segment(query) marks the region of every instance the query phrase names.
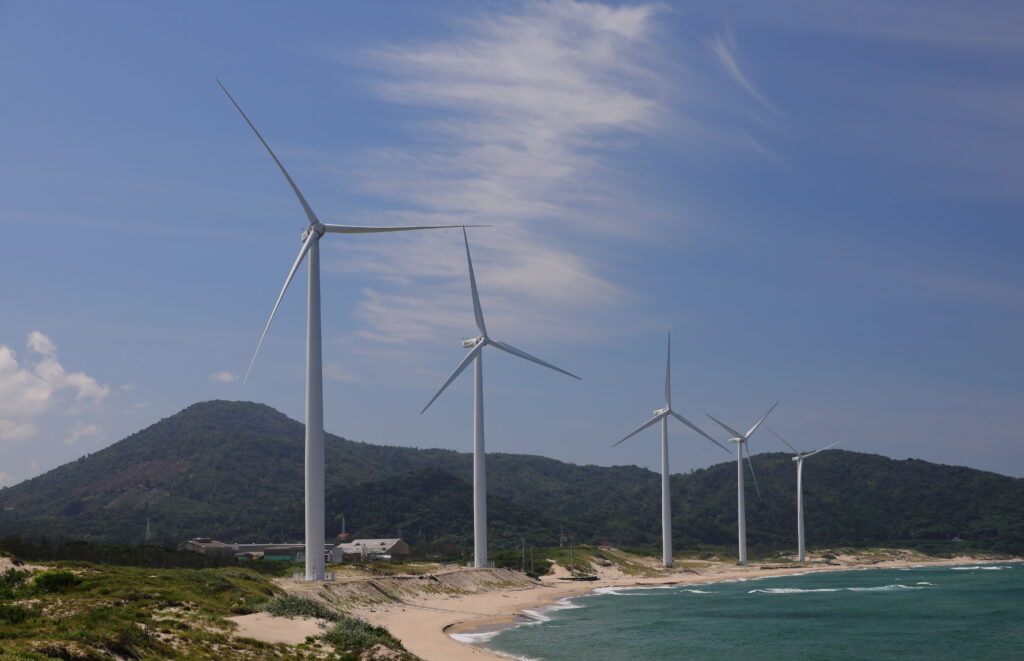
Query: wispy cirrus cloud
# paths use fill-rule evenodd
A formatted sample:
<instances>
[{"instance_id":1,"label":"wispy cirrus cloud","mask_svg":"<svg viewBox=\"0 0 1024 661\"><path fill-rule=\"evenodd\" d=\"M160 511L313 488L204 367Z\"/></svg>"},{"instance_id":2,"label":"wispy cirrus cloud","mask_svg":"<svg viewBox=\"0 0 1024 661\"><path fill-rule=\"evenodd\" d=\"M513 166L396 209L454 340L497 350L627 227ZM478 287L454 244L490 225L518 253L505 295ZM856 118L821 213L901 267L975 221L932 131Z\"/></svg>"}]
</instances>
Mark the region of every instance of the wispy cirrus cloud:
<instances>
[{"instance_id":1,"label":"wispy cirrus cloud","mask_svg":"<svg viewBox=\"0 0 1024 661\"><path fill-rule=\"evenodd\" d=\"M419 108L421 119L408 126L408 143L363 155L356 173L366 190L388 200L390 209L364 213L363 222L492 224L493 229L469 231L488 324L510 338L552 338L551 328L576 328L573 338L603 336L611 325L596 318L620 308L629 293L611 279L595 255L615 251L608 244L651 233L660 224L671 223L676 232L688 222L684 211L668 208L631 191L629 158L641 143L671 144L679 148L724 138L720 128L677 112L679 94L706 101L706 72L697 75L687 63L665 64L672 59L660 37L658 17L671 10L660 4L610 6L597 3L556 0L524 3L512 9L457 20L449 38L379 49L368 57L376 79L373 90L392 103ZM386 244L363 242L328 247L327 268L376 276L374 284L364 289L356 312L363 326L357 335L391 345L412 340L435 341L474 333L467 288L464 249L453 231L390 237ZM716 64L696 37L692 45L706 70ZM727 138L748 149L745 136Z\"/></svg>"},{"instance_id":2,"label":"wispy cirrus cloud","mask_svg":"<svg viewBox=\"0 0 1024 661\"><path fill-rule=\"evenodd\" d=\"M711 49L732 78L736 82L754 98L764 106L774 112L778 112L774 105L757 89L740 67L736 53L736 45L735 40L731 32L715 36L710 43Z\"/></svg>"}]
</instances>

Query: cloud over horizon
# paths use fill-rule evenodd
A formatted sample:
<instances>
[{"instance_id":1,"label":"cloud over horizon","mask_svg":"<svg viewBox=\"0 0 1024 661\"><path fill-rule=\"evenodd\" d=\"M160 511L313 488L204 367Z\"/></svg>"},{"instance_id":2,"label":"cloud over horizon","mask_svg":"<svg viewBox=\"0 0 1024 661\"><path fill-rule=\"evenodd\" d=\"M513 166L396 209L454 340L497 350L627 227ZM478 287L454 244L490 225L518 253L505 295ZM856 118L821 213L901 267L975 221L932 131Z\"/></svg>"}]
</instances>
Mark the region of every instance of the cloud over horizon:
<instances>
[{"instance_id":1,"label":"cloud over horizon","mask_svg":"<svg viewBox=\"0 0 1024 661\"><path fill-rule=\"evenodd\" d=\"M102 404L110 391L109 386L101 384L84 372L67 372L57 357L57 345L47 336L38 330L29 332L26 341L28 355L19 362L16 352L7 345L0 345L0 441L25 441L36 437L40 431L40 418L46 413L62 407L66 413L76 413L84 407L96 407Z\"/></svg>"}]
</instances>

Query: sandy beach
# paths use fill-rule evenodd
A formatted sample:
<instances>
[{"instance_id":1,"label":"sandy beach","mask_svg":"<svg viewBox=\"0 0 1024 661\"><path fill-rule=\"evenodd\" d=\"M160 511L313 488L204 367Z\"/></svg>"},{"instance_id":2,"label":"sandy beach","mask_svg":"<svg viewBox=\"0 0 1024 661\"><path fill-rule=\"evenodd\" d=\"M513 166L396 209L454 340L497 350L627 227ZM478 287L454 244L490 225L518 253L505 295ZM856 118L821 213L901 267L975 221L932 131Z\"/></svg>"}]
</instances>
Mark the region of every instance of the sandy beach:
<instances>
[{"instance_id":1,"label":"sandy beach","mask_svg":"<svg viewBox=\"0 0 1024 661\"><path fill-rule=\"evenodd\" d=\"M413 653L428 661L452 661L506 658L474 645L454 639L450 634L478 631L489 626L507 625L524 616L524 611L551 604L560 599L585 594L602 587L703 584L742 578L753 578L823 571L971 563L980 559L967 556L940 560L923 560L917 559L864 562L854 556L838 556L831 564L809 563L799 566L776 567L754 564L743 566L715 562L706 568L665 570L664 575L650 578L624 575L615 569L598 569L596 581L566 581L564 569L543 578L536 586L466 595L426 595L409 599L400 604L379 605L354 609L352 614L373 624L386 627Z\"/></svg>"}]
</instances>

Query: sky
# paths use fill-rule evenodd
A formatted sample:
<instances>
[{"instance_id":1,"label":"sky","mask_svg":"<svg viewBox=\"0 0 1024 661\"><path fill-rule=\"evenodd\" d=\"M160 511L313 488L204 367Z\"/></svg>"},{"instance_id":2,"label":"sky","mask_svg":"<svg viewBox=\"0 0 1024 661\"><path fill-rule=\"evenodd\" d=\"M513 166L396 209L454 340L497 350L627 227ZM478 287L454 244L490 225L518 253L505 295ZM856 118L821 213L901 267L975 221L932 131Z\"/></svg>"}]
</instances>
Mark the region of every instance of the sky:
<instances>
[{"instance_id":1,"label":"sky","mask_svg":"<svg viewBox=\"0 0 1024 661\"><path fill-rule=\"evenodd\" d=\"M222 80L280 156L322 221L341 224L487 224L468 231L489 334L581 376L581 382L493 350L484 355L488 451L539 454L580 464L659 466L656 429L610 447L662 406L666 332L673 332L673 408L724 441L705 413L745 429L778 399L767 425L804 450L842 439L846 449L1024 475L1024 227L1024 6L1016 2L875 1L683 2L267 2L89 3L5 1L0 10L0 486L13 484L105 447L199 400L221 399L261 401L301 421L304 401L305 275L296 276L246 384L240 382L298 247L305 217L280 173L215 82ZM471 450L471 374L467 372L421 416L419 412L464 354L460 340L476 336L460 232L327 236L321 241L326 431L379 444ZM672 471L683 472L730 458L682 425L672 426ZM752 439L752 454L786 449L769 433Z\"/></svg>"}]
</instances>

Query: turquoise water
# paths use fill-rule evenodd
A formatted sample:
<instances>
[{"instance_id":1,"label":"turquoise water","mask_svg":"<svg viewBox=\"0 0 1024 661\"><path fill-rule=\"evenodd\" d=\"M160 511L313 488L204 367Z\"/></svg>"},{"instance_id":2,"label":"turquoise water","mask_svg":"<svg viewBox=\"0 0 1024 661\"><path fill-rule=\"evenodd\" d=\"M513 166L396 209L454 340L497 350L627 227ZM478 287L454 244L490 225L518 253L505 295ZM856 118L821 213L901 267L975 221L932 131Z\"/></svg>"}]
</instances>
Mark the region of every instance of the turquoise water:
<instances>
[{"instance_id":1,"label":"turquoise water","mask_svg":"<svg viewBox=\"0 0 1024 661\"><path fill-rule=\"evenodd\" d=\"M691 586L604 589L534 612L540 622L476 636L476 641L489 649L522 659L565 660L627 659L637 661L653 659L893 659L1024 660L1024 564L985 563L952 567L840 571Z\"/></svg>"}]
</instances>

